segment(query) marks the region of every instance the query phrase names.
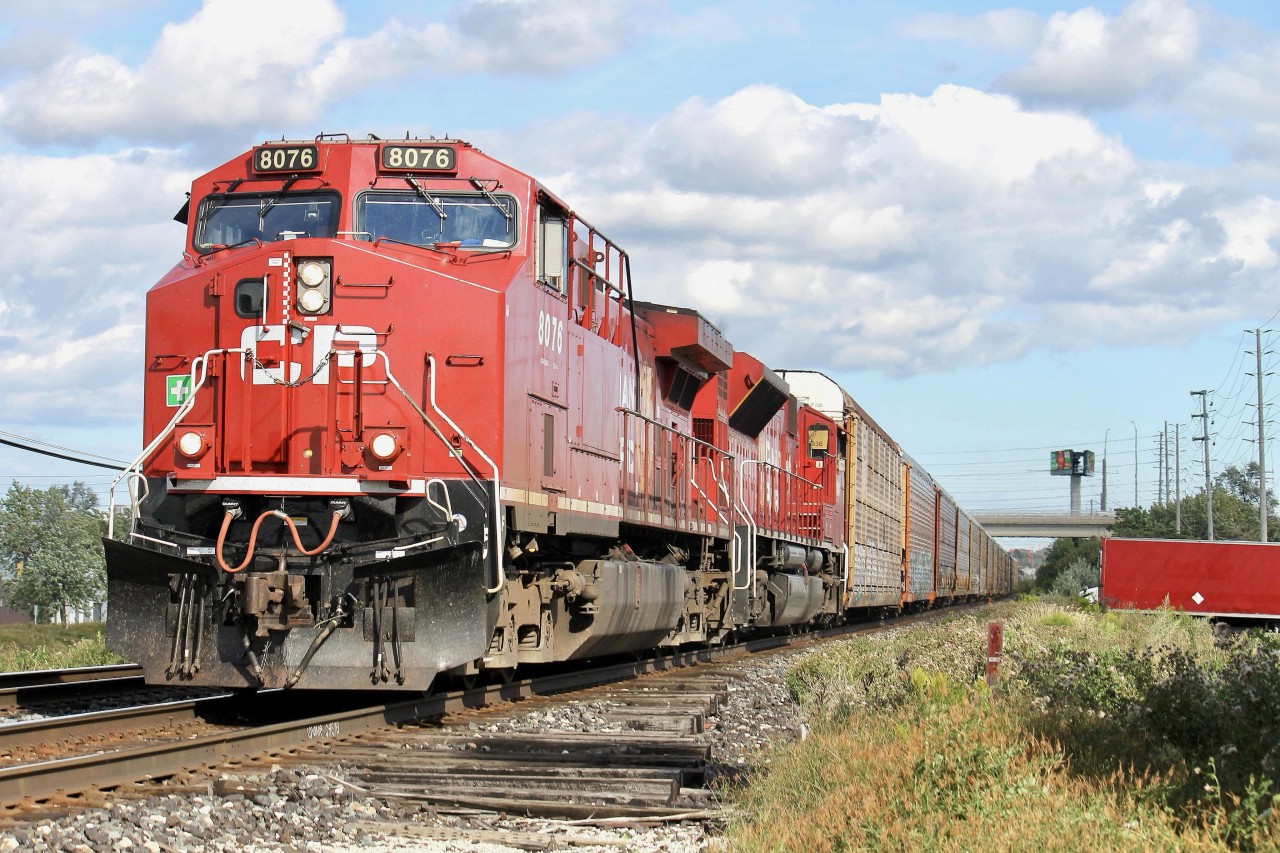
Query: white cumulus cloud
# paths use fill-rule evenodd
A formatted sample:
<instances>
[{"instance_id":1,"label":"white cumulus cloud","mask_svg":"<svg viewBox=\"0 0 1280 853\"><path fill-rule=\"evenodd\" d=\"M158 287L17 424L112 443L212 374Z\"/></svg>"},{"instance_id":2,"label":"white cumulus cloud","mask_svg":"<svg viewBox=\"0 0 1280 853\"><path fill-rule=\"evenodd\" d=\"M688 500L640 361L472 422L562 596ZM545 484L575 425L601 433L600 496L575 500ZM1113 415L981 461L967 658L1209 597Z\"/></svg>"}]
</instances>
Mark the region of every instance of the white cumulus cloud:
<instances>
[{"instance_id":1,"label":"white cumulus cloud","mask_svg":"<svg viewBox=\"0 0 1280 853\"><path fill-rule=\"evenodd\" d=\"M206 0L188 20L166 25L148 56L136 63L79 45L57 55L46 49L9 61L14 71L27 71L0 92L0 127L26 145L72 142L88 146L103 138L173 143L199 135L238 137L250 128L312 126L333 102L376 86L395 87L417 76L428 81L477 74L563 74L615 55L652 29L643 22L656 0L623 0L602 4L581 0L481 0L463 5L456 18L410 25L393 18L369 35L350 35L346 18L333 0Z\"/></svg>"},{"instance_id":2,"label":"white cumulus cloud","mask_svg":"<svg viewBox=\"0 0 1280 853\"><path fill-rule=\"evenodd\" d=\"M531 172L560 176L567 200L632 252L638 297L700 308L742 347L765 354L775 363L912 373L1014 358L1033 350L1152 344L1192 338L1205 323L1273 309L1264 284L1274 265L1272 202L1247 185L1235 186L1212 170L1172 172L1139 159L1119 140L1076 113L1026 107L1010 97L947 84L927 95L889 94L876 103L812 104L785 90L757 84L713 102L692 98L655 122L610 134L607 145L587 156L546 124L536 129L546 144L531 152L516 139L488 147ZM1110 324L1078 323L1073 318L1103 316Z\"/></svg>"},{"instance_id":3,"label":"white cumulus cloud","mask_svg":"<svg viewBox=\"0 0 1280 853\"><path fill-rule=\"evenodd\" d=\"M170 220L183 200L193 170L174 153L156 149L130 149L114 155L87 155L74 158L12 154L0 155L0 216L8 225L0 244L0 367L0 404L8 423L49 422L77 423L89 417L103 425L135 422L140 395L137 374L141 364L143 303L147 291L180 257L183 228Z\"/></svg>"},{"instance_id":4,"label":"white cumulus cloud","mask_svg":"<svg viewBox=\"0 0 1280 853\"><path fill-rule=\"evenodd\" d=\"M1200 20L1186 0L1135 0L1114 18L1090 6L1074 12L1057 12L1049 18L1026 65L1002 76L1000 83L1010 91L1024 98L1052 101L1063 101L1097 107L1121 106L1157 87L1173 87L1194 71L1202 45Z\"/></svg>"}]
</instances>

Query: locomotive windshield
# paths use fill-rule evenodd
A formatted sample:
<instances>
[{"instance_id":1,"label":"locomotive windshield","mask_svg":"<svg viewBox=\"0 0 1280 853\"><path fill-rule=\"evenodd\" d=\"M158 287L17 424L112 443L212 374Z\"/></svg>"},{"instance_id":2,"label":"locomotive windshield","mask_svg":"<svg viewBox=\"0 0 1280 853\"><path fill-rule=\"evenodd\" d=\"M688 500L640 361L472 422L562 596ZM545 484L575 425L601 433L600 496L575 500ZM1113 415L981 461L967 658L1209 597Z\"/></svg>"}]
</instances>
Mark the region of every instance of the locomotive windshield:
<instances>
[{"instance_id":1,"label":"locomotive windshield","mask_svg":"<svg viewBox=\"0 0 1280 853\"><path fill-rule=\"evenodd\" d=\"M200 251L209 251L218 246L234 246L256 239L266 242L302 237L333 237L336 231L340 201L337 193L310 193L252 193L211 195L201 203L195 235L195 248Z\"/></svg>"},{"instance_id":2,"label":"locomotive windshield","mask_svg":"<svg viewBox=\"0 0 1280 853\"><path fill-rule=\"evenodd\" d=\"M479 194L435 194L424 191L418 192L388 192L366 193L357 200L357 229L368 234L371 239L386 239L417 245L428 246L439 243L455 243L464 248L480 248L503 249L512 247L517 240L514 198Z\"/></svg>"}]
</instances>

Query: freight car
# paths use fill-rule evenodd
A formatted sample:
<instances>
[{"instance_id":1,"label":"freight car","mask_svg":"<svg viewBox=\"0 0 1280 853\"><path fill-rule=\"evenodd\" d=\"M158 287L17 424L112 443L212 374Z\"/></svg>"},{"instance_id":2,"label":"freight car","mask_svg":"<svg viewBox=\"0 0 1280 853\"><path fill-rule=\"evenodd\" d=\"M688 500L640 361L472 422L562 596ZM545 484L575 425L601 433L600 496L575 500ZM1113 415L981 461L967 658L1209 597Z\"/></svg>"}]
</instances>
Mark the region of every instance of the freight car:
<instances>
[{"instance_id":1,"label":"freight car","mask_svg":"<svg viewBox=\"0 0 1280 853\"><path fill-rule=\"evenodd\" d=\"M1172 607L1189 614L1222 618L1280 620L1280 545L1231 541L1151 540L1109 537L1102 540L1100 599L1108 608L1152 610L1165 606Z\"/></svg>"},{"instance_id":2,"label":"freight car","mask_svg":"<svg viewBox=\"0 0 1280 853\"><path fill-rule=\"evenodd\" d=\"M517 666L692 644L716 644L741 631L780 631L843 620L856 609L918 607L1009 591L1009 559L834 381L810 371L780 372L732 346L708 320L691 309L634 301L628 254L541 183L460 140L324 137L265 143L197 178L177 219L187 225L184 257L147 295L142 453L124 476L133 516L127 542L106 538L110 648L143 666L149 681L242 687L426 689L437 676L509 678Z\"/></svg>"}]
</instances>

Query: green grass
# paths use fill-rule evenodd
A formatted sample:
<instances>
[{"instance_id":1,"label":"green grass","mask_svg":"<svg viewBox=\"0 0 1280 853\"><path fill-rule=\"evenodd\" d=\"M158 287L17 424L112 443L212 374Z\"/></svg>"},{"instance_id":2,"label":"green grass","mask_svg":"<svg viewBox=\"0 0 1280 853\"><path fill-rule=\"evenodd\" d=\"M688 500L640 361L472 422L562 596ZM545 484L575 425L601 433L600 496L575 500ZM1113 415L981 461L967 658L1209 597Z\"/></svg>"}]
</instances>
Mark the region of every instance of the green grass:
<instances>
[{"instance_id":1,"label":"green grass","mask_svg":"<svg viewBox=\"0 0 1280 853\"><path fill-rule=\"evenodd\" d=\"M10 672L77 667L120 663L124 660L107 650L103 642L103 623L83 623L65 626L41 624L0 625L0 672Z\"/></svg>"},{"instance_id":2,"label":"green grass","mask_svg":"<svg viewBox=\"0 0 1280 853\"><path fill-rule=\"evenodd\" d=\"M771 753L757 776L733 795L740 816L729 826L727 844L735 851L779 851L1047 849L1052 850L1280 850L1280 719L1280 639L1262 634L1215 635L1210 624L1175 614L1098 613L1054 600L1023 600L888 636L856 639L804 660L788 673L788 684L815 724L810 738ZM994 690L982 681L987 625L993 620L1004 625L1005 655Z\"/></svg>"}]
</instances>

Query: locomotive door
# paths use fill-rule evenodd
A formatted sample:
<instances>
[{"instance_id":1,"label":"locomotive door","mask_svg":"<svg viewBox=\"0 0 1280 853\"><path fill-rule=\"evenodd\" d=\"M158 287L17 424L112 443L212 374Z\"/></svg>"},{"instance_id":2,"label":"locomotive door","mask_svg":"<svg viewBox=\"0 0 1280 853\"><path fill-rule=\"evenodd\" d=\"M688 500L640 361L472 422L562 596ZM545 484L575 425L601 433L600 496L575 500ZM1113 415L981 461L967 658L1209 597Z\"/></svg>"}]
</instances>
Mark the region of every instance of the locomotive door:
<instances>
[{"instance_id":1,"label":"locomotive door","mask_svg":"<svg viewBox=\"0 0 1280 853\"><path fill-rule=\"evenodd\" d=\"M527 340L534 344L530 364L526 458L527 481L531 492L535 486L545 493L566 495L569 479L569 464L567 460L567 434L572 414L568 406L566 374L572 361L572 349L566 333L569 310L560 278L540 270L540 283L532 289L533 297L532 307L536 312L536 336L530 335Z\"/></svg>"},{"instance_id":2,"label":"locomotive door","mask_svg":"<svg viewBox=\"0 0 1280 853\"><path fill-rule=\"evenodd\" d=\"M531 481L536 482L544 492L562 494L566 492L569 469L566 458L567 444L567 411L563 408L530 396L528 410L529 462Z\"/></svg>"}]
</instances>

